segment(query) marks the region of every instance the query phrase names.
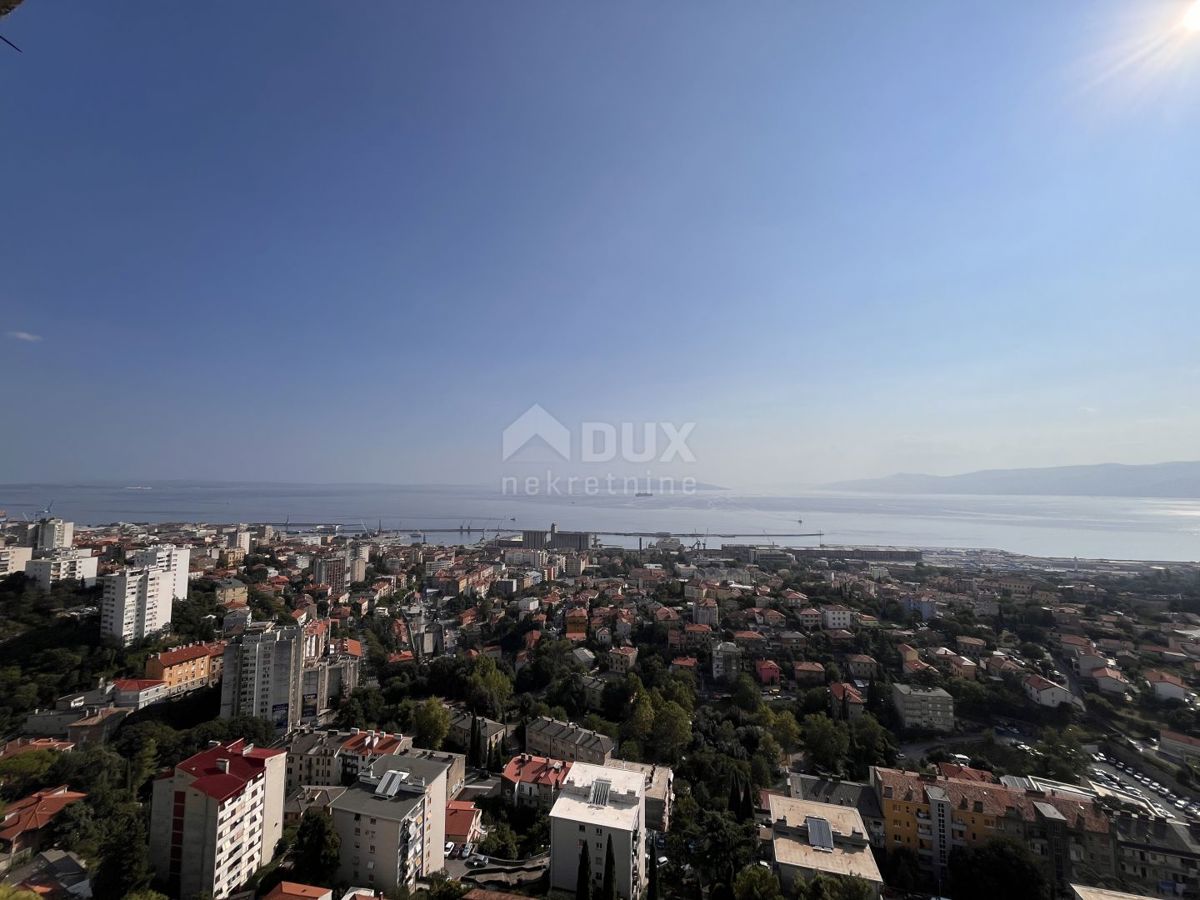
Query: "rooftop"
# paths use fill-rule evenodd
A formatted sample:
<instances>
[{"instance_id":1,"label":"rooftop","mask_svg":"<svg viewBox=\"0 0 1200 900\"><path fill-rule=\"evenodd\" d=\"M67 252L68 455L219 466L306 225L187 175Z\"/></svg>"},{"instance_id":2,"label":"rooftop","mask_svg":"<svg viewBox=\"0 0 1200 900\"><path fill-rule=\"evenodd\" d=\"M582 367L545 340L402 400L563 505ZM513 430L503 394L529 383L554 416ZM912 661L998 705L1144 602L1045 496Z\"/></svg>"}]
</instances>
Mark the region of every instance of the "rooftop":
<instances>
[{"instance_id":1,"label":"rooftop","mask_svg":"<svg viewBox=\"0 0 1200 900\"><path fill-rule=\"evenodd\" d=\"M768 801L771 839L777 864L837 875L859 877L876 884L882 883L882 879L870 847L865 824L858 810L851 806L839 805L770 794Z\"/></svg>"}]
</instances>

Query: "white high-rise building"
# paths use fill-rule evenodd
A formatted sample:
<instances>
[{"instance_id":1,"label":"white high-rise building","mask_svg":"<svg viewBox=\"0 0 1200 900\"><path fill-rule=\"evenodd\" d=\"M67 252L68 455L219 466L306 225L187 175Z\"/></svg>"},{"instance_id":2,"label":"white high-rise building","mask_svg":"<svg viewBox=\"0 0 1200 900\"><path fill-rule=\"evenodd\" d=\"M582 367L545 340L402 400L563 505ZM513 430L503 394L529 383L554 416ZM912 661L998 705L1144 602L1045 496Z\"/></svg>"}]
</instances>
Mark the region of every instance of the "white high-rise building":
<instances>
[{"instance_id":1,"label":"white high-rise building","mask_svg":"<svg viewBox=\"0 0 1200 900\"><path fill-rule=\"evenodd\" d=\"M25 572L27 563L32 559L32 548L15 546L0 546L0 577L21 572Z\"/></svg>"},{"instance_id":2,"label":"white high-rise building","mask_svg":"<svg viewBox=\"0 0 1200 900\"><path fill-rule=\"evenodd\" d=\"M41 590L49 590L53 583L66 579L80 580L89 587L96 583L98 568L98 558L93 556L90 550L62 548L47 552L42 558L32 559L25 563L25 572L28 578L36 582Z\"/></svg>"},{"instance_id":3,"label":"white high-rise building","mask_svg":"<svg viewBox=\"0 0 1200 900\"><path fill-rule=\"evenodd\" d=\"M152 864L173 898L205 896L222 900L243 886L260 867L268 863L282 834L286 775L286 755L283 749L256 748L239 739L227 744L214 746L179 763L172 772L154 780L150 840Z\"/></svg>"},{"instance_id":4,"label":"white high-rise building","mask_svg":"<svg viewBox=\"0 0 1200 900\"><path fill-rule=\"evenodd\" d=\"M158 544L135 552L133 556L133 564L140 567L154 567L166 570L169 574L171 600L183 600L187 598L189 581L190 547L180 547L170 544Z\"/></svg>"},{"instance_id":5,"label":"white high-rise building","mask_svg":"<svg viewBox=\"0 0 1200 900\"><path fill-rule=\"evenodd\" d=\"M614 878L617 895L622 900L637 900L644 892L647 878L645 824L645 777L643 773L575 762L561 785L558 798L550 812L551 835L550 884L552 890L575 891L583 848L587 848L591 876L596 889L602 884L606 862L608 845L611 839L614 856Z\"/></svg>"},{"instance_id":6,"label":"white high-rise building","mask_svg":"<svg viewBox=\"0 0 1200 900\"><path fill-rule=\"evenodd\" d=\"M101 634L117 639L124 646L166 629L171 623L173 581L170 571L156 566L143 566L124 570L103 577L103 593L101 607Z\"/></svg>"},{"instance_id":7,"label":"white high-rise building","mask_svg":"<svg viewBox=\"0 0 1200 900\"><path fill-rule=\"evenodd\" d=\"M253 623L225 647L223 663L221 717L250 716L269 719L282 734L294 730L300 723L304 641L302 629L295 627L276 628L273 623Z\"/></svg>"},{"instance_id":8,"label":"white high-rise building","mask_svg":"<svg viewBox=\"0 0 1200 900\"><path fill-rule=\"evenodd\" d=\"M53 550L73 547L74 523L65 521L59 517L41 519L36 523L29 527L28 540L29 545L38 550Z\"/></svg>"}]
</instances>

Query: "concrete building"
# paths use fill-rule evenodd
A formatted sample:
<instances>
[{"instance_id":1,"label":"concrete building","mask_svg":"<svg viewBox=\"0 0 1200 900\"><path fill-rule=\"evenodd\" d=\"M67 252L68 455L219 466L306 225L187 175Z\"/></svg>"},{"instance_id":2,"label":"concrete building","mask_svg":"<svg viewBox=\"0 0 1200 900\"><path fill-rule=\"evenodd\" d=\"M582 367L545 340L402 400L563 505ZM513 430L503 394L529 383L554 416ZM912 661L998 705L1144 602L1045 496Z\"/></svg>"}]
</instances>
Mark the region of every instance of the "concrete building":
<instances>
[{"instance_id":1,"label":"concrete building","mask_svg":"<svg viewBox=\"0 0 1200 900\"><path fill-rule=\"evenodd\" d=\"M854 626L854 611L841 605L828 605L821 607L821 629L826 630L833 630L840 629L849 630Z\"/></svg>"},{"instance_id":2,"label":"concrete building","mask_svg":"<svg viewBox=\"0 0 1200 900\"><path fill-rule=\"evenodd\" d=\"M170 572L155 566L125 569L102 577L103 593L101 603L101 633L124 646L166 630L171 621L173 580Z\"/></svg>"},{"instance_id":3,"label":"concrete building","mask_svg":"<svg viewBox=\"0 0 1200 900\"><path fill-rule=\"evenodd\" d=\"M316 558L313 563L313 579L315 583L327 585L334 596L340 595L347 589L349 582L347 560L343 554Z\"/></svg>"},{"instance_id":4,"label":"concrete building","mask_svg":"<svg viewBox=\"0 0 1200 900\"><path fill-rule=\"evenodd\" d=\"M610 841L614 852L614 878L617 896L623 900L638 900L644 892L647 876L644 782L642 774L575 762L563 783L559 796L550 812L551 855L550 860L550 889L575 892L582 850L586 846L590 861L590 870L595 888L601 885L605 868L607 851Z\"/></svg>"},{"instance_id":5,"label":"concrete building","mask_svg":"<svg viewBox=\"0 0 1200 900\"><path fill-rule=\"evenodd\" d=\"M712 675L714 680L719 682L728 681L736 677L740 670L741 660L741 650L736 643L724 641L715 645L712 650Z\"/></svg>"},{"instance_id":6,"label":"concrete building","mask_svg":"<svg viewBox=\"0 0 1200 900\"><path fill-rule=\"evenodd\" d=\"M211 896L215 900L222 900L246 883L258 868L270 860L282 832L283 822L285 757L282 750L258 748L239 740L209 748L185 760L154 782L151 814L150 847L152 864L173 897Z\"/></svg>"},{"instance_id":7,"label":"concrete building","mask_svg":"<svg viewBox=\"0 0 1200 900\"><path fill-rule=\"evenodd\" d=\"M168 573L167 588L171 600L185 600L188 595L190 556L190 548L166 544L152 546L135 552L132 561L135 566L157 568Z\"/></svg>"},{"instance_id":8,"label":"concrete building","mask_svg":"<svg viewBox=\"0 0 1200 900\"><path fill-rule=\"evenodd\" d=\"M835 878L860 878L869 885L875 898L881 896L883 882L871 848L867 828L860 813L855 807L771 794L768 798L771 855L785 895L793 895L799 882L806 882L818 874Z\"/></svg>"},{"instance_id":9,"label":"concrete building","mask_svg":"<svg viewBox=\"0 0 1200 900\"><path fill-rule=\"evenodd\" d=\"M958 847L981 845L994 838L1007 838L1028 846L1057 896L1066 892L1069 882L1084 877L1100 880L1115 876L1114 840L1109 817L1094 798L1051 790L1027 790L970 779L935 777L873 766L870 778L880 803L887 849L903 846L916 853L920 867L938 883L944 881L951 852Z\"/></svg>"},{"instance_id":10,"label":"concrete building","mask_svg":"<svg viewBox=\"0 0 1200 900\"><path fill-rule=\"evenodd\" d=\"M1116 852L1120 877L1123 882L1135 886L1149 895L1181 897L1200 897L1200 827L1156 816L1137 815L1125 810L1111 818L1117 844Z\"/></svg>"},{"instance_id":11,"label":"concrete building","mask_svg":"<svg viewBox=\"0 0 1200 900\"><path fill-rule=\"evenodd\" d=\"M669 766L612 759L605 767L631 772L640 773L644 779L645 811L645 822L648 829L663 832L669 831L673 804L674 792L673 769Z\"/></svg>"},{"instance_id":12,"label":"concrete building","mask_svg":"<svg viewBox=\"0 0 1200 900\"><path fill-rule=\"evenodd\" d=\"M566 723L543 716L527 722L526 729L525 751L529 754L572 762L581 762L602 766L610 762L616 743L606 735L583 728L574 723Z\"/></svg>"},{"instance_id":13,"label":"concrete building","mask_svg":"<svg viewBox=\"0 0 1200 900\"><path fill-rule=\"evenodd\" d=\"M145 676L165 681L167 697L175 696L219 684L222 676L225 641L215 641L210 643L198 643L175 648L153 655L146 660Z\"/></svg>"},{"instance_id":14,"label":"concrete building","mask_svg":"<svg viewBox=\"0 0 1200 900\"><path fill-rule=\"evenodd\" d=\"M389 768L377 767L330 802L329 812L340 839L340 863L337 876L339 882L366 886L377 891L390 892L402 885L412 888L418 879L424 879L445 868L444 853L448 764L431 759L387 757Z\"/></svg>"},{"instance_id":15,"label":"concrete building","mask_svg":"<svg viewBox=\"0 0 1200 900\"><path fill-rule=\"evenodd\" d=\"M96 583L98 568L98 558L92 555L90 550L80 549L57 549L48 552L46 556L28 560L25 564L25 575L36 583L41 590L48 591L53 584L66 579L80 581L89 587Z\"/></svg>"},{"instance_id":16,"label":"concrete building","mask_svg":"<svg viewBox=\"0 0 1200 900\"><path fill-rule=\"evenodd\" d=\"M74 523L65 521L60 518L43 518L29 527L26 537L26 544L39 551L49 551L73 547Z\"/></svg>"},{"instance_id":17,"label":"concrete building","mask_svg":"<svg viewBox=\"0 0 1200 900\"><path fill-rule=\"evenodd\" d=\"M295 729L300 722L303 657L303 631L296 627L276 627L271 623L253 623L241 634L231 640L224 650L221 710L221 717L228 718L239 715L253 716L270 720L279 732L287 733Z\"/></svg>"},{"instance_id":18,"label":"concrete building","mask_svg":"<svg viewBox=\"0 0 1200 900\"><path fill-rule=\"evenodd\" d=\"M898 683L892 683L892 700L905 729L916 729L943 732L951 731L954 727L953 697L942 688L924 688Z\"/></svg>"},{"instance_id":19,"label":"concrete building","mask_svg":"<svg viewBox=\"0 0 1200 900\"><path fill-rule=\"evenodd\" d=\"M11 546L0 546L0 578L20 572L25 572L26 566L32 557L33 549L29 547Z\"/></svg>"}]
</instances>

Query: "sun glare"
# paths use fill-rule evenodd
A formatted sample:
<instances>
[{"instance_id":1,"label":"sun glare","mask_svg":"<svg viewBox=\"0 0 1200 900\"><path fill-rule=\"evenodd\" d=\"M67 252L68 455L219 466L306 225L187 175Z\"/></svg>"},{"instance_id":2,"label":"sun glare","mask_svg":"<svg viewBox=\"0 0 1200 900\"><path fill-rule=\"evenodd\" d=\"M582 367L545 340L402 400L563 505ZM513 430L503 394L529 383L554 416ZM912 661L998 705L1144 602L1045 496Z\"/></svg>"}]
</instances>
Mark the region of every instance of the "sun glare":
<instances>
[{"instance_id":1,"label":"sun glare","mask_svg":"<svg viewBox=\"0 0 1200 900\"><path fill-rule=\"evenodd\" d=\"M1195 0L1186 14L1183 19L1182 24L1185 30L1195 33L1200 33L1200 0Z\"/></svg>"}]
</instances>

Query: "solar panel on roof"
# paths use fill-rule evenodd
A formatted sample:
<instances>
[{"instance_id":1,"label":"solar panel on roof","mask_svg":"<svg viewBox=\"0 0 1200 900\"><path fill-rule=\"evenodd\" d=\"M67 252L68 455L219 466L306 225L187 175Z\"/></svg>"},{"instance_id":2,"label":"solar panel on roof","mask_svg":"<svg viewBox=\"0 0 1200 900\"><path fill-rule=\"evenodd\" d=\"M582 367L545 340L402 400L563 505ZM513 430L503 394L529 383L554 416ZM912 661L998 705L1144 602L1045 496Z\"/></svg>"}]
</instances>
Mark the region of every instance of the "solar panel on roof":
<instances>
[{"instance_id":1,"label":"solar panel on roof","mask_svg":"<svg viewBox=\"0 0 1200 900\"><path fill-rule=\"evenodd\" d=\"M831 826L827 819L818 817L808 816L806 820L809 844L816 849L832 851L834 846Z\"/></svg>"},{"instance_id":2,"label":"solar panel on roof","mask_svg":"<svg viewBox=\"0 0 1200 900\"><path fill-rule=\"evenodd\" d=\"M611 781L604 779L598 779L592 783L590 802L591 805L606 806L611 786Z\"/></svg>"}]
</instances>

